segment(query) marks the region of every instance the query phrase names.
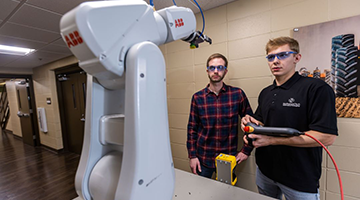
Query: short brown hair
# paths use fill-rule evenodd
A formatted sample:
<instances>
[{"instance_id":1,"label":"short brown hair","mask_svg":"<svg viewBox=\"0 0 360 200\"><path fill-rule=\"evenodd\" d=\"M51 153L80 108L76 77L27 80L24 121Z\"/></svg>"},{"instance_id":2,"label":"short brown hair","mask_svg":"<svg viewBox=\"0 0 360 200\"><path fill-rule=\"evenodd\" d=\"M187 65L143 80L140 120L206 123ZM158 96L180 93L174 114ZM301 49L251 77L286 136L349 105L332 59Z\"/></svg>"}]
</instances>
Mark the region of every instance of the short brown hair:
<instances>
[{"instance_id":1,"label":"short brown hair","mask_svg":"<svg viewBox=\"0 0 360 200\"><path fill-rule=\"evenodd\" d=\"M226 67L228 66L228 62L225 56L219 53L215 53L211 55L207 60L206 66L209 67L209 63L212 59L219 58L223 59L225 61L225 65Z\"/></svg>"},{"instance_id":2,"label":"short brown hair","mask_svg":"<svg viewBox=\"0 0 360 200\"><path fill-rule=\"evenodd\" d=\"M300 53L300 49L298 41L290 37L277 37L279 38L271 39L270 39L266 45L266 54L267 54L271 51L276 49L281 46L288 44L291 50L296 52L299 53Z\"/></svg>"}]
</instances>

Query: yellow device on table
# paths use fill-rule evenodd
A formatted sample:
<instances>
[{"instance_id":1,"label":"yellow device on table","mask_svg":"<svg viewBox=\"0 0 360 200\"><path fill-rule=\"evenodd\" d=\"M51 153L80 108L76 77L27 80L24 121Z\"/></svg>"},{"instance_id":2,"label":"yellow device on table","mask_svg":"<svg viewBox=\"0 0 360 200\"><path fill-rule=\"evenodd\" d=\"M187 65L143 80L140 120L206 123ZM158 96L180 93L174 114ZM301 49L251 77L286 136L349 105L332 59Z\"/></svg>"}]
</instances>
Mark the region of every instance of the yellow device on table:
<instances>
[{"instance_id":1,"label":"yellow device on table","mask_svg":"<svg viewBox=\"0 0 360 200\"><path fill-rule=\"evenodd\" d=\"M221 154L218 155L215 160L216 170L216 180L223 182L228 184L235 185L237 181L237 178L234 172L234 170L236 166L236 157L234 156L221 153Z\"/></svg>"}]
</instances>

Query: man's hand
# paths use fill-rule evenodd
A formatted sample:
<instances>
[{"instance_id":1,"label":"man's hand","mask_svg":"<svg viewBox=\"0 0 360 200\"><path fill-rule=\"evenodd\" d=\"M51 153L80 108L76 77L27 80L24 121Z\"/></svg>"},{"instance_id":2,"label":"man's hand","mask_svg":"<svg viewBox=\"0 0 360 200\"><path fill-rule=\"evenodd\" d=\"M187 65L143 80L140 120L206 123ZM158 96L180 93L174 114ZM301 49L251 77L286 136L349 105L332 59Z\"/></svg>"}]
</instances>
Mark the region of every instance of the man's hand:
<instances>
[{"instance_id":1,"label":"man's hand","mask_svg":"<svg viewBox=\"0 0 360 200\"><path fill-rule=\"evenodd\" d=\"M263 125L262 123L249 115L244 116L241 120L241 128L243 132L244 130L244 129L247 123L251 122L256 124L257 125Z\"/></svg>"},{"instance_id":2,"label":"man's hand","mask_svg":"<svg viewBox=\"0 0 360 200\"><path fill-rule=\"evenodd\" d=\"M190 165L190 166L192 173L197 174L196 168L197 169L198 167L198 169L201 173L201 168L200 163L198 159L199 158L191 158L189 163Z\"/></svg>"},{"instance_id":3,"label":"man's hand","mask_svg":"<svg viewBox=\"0 0 360 200\"><path fill-rule=\"evenodd\" d=\"M252 144L254 147L255 148L266 146L273 145L274 143L277 138L270 136L254 134L249 134L248 137L252 139ZM244 137L244 141L247 142L245 135Z\"/></svg>"},{"instance_id":4,"label":"man's hand","mask_svg":"<svg viewBox=\"0 0 360 200\"><path fill-rule=\"evenodd\" d=\"M243 161L248 159L248 156L245 154L241 152L240 152L236 155L236 160L238 165L239 164Z\"/></svg>"}]
</instances>

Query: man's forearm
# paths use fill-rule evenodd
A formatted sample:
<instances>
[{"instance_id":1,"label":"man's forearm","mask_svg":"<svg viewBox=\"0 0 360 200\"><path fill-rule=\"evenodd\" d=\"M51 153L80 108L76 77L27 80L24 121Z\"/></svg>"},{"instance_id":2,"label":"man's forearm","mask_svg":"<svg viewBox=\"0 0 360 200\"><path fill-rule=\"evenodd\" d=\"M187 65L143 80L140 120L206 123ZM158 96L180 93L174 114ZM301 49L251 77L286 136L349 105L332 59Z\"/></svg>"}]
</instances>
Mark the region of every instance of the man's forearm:
<instances>
[{"instance_id":1,"label":"man's forearm","mask_svg":"<svg viewBox=\"0 0 360 200\"><path fill-rule=\"evenodd\" d=\"M274 145L284 145L298 147L316 147L321 146L321 145L311 138L305 135L300 135L302 136L284 137L271 137L271 144ZM306 132L306 134L308 134L312 136L318 140L324 145L327 146L332 145L335 140L336 136L336 135L324 133L316 131L311 130Z\"/></svg>"}]
</instances>

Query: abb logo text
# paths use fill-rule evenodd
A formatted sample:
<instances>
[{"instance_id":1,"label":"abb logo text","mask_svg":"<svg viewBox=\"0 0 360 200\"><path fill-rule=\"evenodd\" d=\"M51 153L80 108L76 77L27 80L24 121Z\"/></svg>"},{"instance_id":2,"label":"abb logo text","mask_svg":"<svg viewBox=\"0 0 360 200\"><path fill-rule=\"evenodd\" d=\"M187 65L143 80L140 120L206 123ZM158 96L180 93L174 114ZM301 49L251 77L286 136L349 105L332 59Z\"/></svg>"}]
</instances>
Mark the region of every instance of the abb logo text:
<instances>
[{"instance_id":1,"label":"abb logo text","mask_svg":"<svg viewBox=\"0 0 360 200\"><path fill-rule=\"evenodd\" d=\"M182 18L178 19L176 19L175 22L175 28L184 26L184 23Z\"/></svg>"},{"instance_id":2,"label":"abb logo text","mask_svg":"<svg viewBox=\"0 0 360 200\"><path fill-rule=\"evenodd\" d=\"M79 44L83 43L83 40L79 34L78 31L74 31L73 33L69 33L68 35L65 35L65 39L68 46L70 49L73 46L77 46Z\"/></svg>"}]
</instances>

